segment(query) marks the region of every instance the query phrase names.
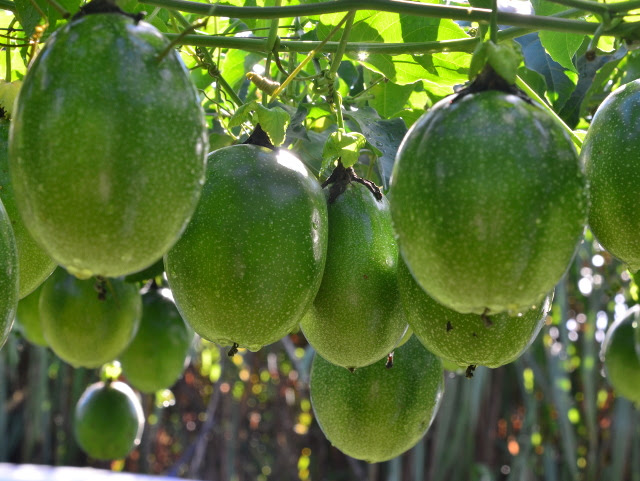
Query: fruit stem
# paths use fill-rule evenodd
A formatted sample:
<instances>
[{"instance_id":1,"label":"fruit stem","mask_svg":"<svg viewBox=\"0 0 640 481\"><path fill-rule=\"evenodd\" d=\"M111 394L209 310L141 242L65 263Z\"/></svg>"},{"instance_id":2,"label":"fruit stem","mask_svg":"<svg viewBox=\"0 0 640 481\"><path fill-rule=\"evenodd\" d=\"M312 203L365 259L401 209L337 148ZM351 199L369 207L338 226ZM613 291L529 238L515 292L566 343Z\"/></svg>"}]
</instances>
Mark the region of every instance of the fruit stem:
<instances>
[{"instance_id":1,"label":"fruit stem","mask_svg":"<svg viewBox=\"0 0 640 481\"><path fill-rule=\"evenodd\" d=\"M516 85L526 93L527 95L538 103L549 112L549 114L555 118L562 126L568 134L578 150L582 147L583 140L575 134L575 133L551 107L520 77L516 76Z\"/></svg>"},{"instance_id":2,"label":"fruit stem","mask_svg":"<svg viewBox=\"0 0 640 481\"><path fill-rule=\"evenodd\" d=\"M337 165L334 169L331 174L322 184L322 188L330 186L328 202L330 204L334 202L347 188L350 183L355 182L363 185L373 194L377 201L382 201L382 193L379 187L373 182L358 176L353 168L354 167L345 168L339 160Z\"/></svg>"},{"instance_id":3,"label":"fruit stem","mask_svg":"<svg viewBox=\"0 0 640 481\"><path fill-rule=\"evenodd\" d=\"M356 12L355 10L347 13L343 32L335 54L333 58L330 66L329 73L331 77L335 77L337 73L347 46L350 33L353 23L355 16Z\"/></svg>"}]
</instances>

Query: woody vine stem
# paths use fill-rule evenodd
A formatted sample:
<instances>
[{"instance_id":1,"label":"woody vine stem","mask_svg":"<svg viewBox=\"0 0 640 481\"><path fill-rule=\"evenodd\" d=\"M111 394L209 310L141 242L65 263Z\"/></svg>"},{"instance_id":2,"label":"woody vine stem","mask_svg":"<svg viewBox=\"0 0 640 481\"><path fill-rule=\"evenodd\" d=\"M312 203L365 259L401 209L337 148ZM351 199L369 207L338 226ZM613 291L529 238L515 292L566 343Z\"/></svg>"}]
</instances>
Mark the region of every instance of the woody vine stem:
<instances>
[{"instance_id":1,"label":"woody vine stem","mask_svg":"<svg viewBox=\"0 0 640 481\"><path fill-rule=\"evenodd\" d=\"M498 36L498 40L520 36L532 31L547 30L592 35L597 32L600 24L571 18L593 13L610 17L622 16L629 11L640 7L640 0L629 0L613 4L606 4L588 0L553 0L557 3L577 7L551 16L524 15L504 12L493 13L491 9L430 4L401 0L335 0L309 4L267 7L241 7L207 4L186 0L144 0L146 4L207 16L222 16L234 18L286 18L363 10L373 10L418 16L477 22L484 25L491 23L492 19L501 25L509 25L517 28L502 30ZM346 47L346 52L363 51L370 53L400 54L405 53L434 53L444 51L473 51L478 39L462 39L458 40L393 44L350 42ZM186 35L181 41L186 45L240 49L265 53L269 51L268 40L204 35ZM629 41L640 40L640 23L622 23L606 30L603 35L623 38ZM318 47L318 42L282 40L279 46L280 51L307 52ZM326 52L336 52L339 47L339 42L327 42L321 49Z\"/></svg>"}]
</instances>

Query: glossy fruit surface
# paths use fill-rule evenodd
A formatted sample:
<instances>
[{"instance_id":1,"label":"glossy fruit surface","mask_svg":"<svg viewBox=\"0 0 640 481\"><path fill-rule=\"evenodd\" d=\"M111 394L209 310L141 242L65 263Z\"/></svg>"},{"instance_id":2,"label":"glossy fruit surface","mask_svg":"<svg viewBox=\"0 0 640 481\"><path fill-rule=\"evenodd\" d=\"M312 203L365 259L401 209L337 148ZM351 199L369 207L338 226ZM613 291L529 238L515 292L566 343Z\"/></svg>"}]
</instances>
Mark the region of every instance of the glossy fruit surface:
<instances>
[{"instance_id":1,"label":"glossy fruit surface","mask_svg":"<svg viewBox=\"0 0 640 481\"><path fill-rule=\"evenodd\" d=\"M356 370L352 373L341 367L335 366L316 354L312 363L310 382L311 401L317 421L328 440L338 449L352 457L370 462L381 462L392 458L408 450L420 440L430 425L437 411L444 387L443 370L440 360L426 350L414 335L401 347L395 350L393 368L385 368L386 359Z\"/></svg>"},{"instance_id":2,"label":"glossy fruit surface","mask_svg":"<svg viewBox=\"0 0 640 481\"><path fill-rule=\"evenodd\" d=\"M520 315L511 316L506 313L501 313L483 318L480 314L461 314L436 302L417 284L405 264L401 261L398 271L398 282L403 306L407 315L407 319L414 333L430 352L463 368L472 365L482 365L494 368L511 362L520 356L535 339L544 324L551 305L551 298L548 297Z\"/></svg>"},{"instance_id":3,"label":"glossy fruit surface","mask_svg":"<svg viewBox=\"0 0 640 481\"><path fill-rule=\"evenodd\" d=\"M602 347L601 356L604 361L606 376L609 382L617 394L637 403L640 402L640 359L636 350L637 342L638 321L640 317L640 307L636 306L628 310L623 317L615 321L608 329Z\"/></svg>"},{"instance_id":4,"label":"glossy fruit surface","mask_svg":"<svg viewBox=\"0 0 640 481\"><path fill-rule=\"evenodd\" d=\"M18 208L30 233L55 261L80 277L95 275L114 277L141 270L159 259L178 238L197 204L203 181L207 146L206 129L198 95L181 61L172 49L161 61L157 57L167 47L167 41L155 27L119 14L94 14L72 20L51 37L28 71L17 101L10 132L10 172Z\"/></svg>"},{"instance_id":5,"label":"glossy fruit surface","mask_svg":"<svg viewBox=\"0 0 640 481\"><path fill-rule=\"evenodd\" d=\"M55 262L47 255L28 232L17 209L13 186L10 180L8 153L9 122L0 118L0 196L12 225L18 253L19 277L19 296L21 300L31 293L52 273L56 266Z\"/></svg>"},{"instance_id":6,"label":"glossy fruit surface","mask_svg":"<svg viewBox=\"0 0 640 481\"><path fill-rule=\"evenodd\" d=\"M74 433L76 440L82 449L90 456L97 459L107 460L124 458L139 444L144 425L144 417L142 408L138 399L130 387L122 382L114 382L108 383L98 382L88 387L83 394L76 405L74 419Z\"/></svg>"},{"instance_id":7,"label":"glossy fruit surface","mask_svg":"<svg viewBox=\"0 0 640 481\"><path fill-rule=\"evenodd\" d=\"M591 206L589 214L589 225L598 242L609 252L628 264L632 271L640 270L640 213L637 208L638 198L636 194L640 189L640 160L637 153L640 149L640 133L637 128L640 121L640 81L636 80L625 85L613 92L602 102L591 122L581 150L581 158L585 165L587 177L590 183Z\"/></svg>"},{"instance_id":8,"label":"glossy fruit surface","mask_svg":"<svg viewBox=\"0 0 640 481\"><path fill-rule=\"evenodd\" d=\"M0 200L0 348L4 345L13 325L18 301L19 272L18 271L18 257L16 244L11 224L3 205Z\"/></svg>"},{"instance_id":9,"label":"glossy fruit surface","mask_svg":"<svg viewBox=\"0 0 640 481\"><path fill-rule=\"evenodd\" d=\"M311 308L307 312L300 323L305 337L323 358L335 364L348 368L356 368L372 364L390 353L404 334L407 324L400 301L397 283L397 267L398 251L392 228L388 200L384 197L379 202L366 187L360 184L352 183L336 200L328 204L329 232L327 258L322 283Z\"/></svg>"},{"instance_id":10,"label":"glossy fruit surface","mask_svg":"<svg viewBox=\"0 0 640 481\"><path fill-rule=\"evenodd\" d=\"M184 369L186 359L193 337L193 332L186 326L173 302L163 296L160 292L152 290L142 297L142 316L137 333L129 345L119 357L123 372L132 386L142 392L151 393L171 387L180 376Z\"/></svg>"},{"instance_id":11,"label":"glossy fruit surface","mask_svg":"<svg viewBox=\"0 0 640 481\"><path fill-rule=\"evenodd\" d=\"M54 352L62 359L75 367L85 367L94 368L114 359L126 348L137 330L141 314L141 299L137 288L118 279L106 279L103 283L95 279L81 280L67 273L62 269L58 269L44 284L40 298L39 305L42 326L45 339ZM100 290L103 290L104 299L101 298Z\"/></svg>"},{"instance_id":12,"label":"glossy fruit surface","mask_svg":"<svg viewBox=\"0 0 640 481\"><path fill-rule=\"evenodd\" d=\"M319 185L300 160L287 150L273 151L252 145L238 145L216 150L209 156L206 181L199 206L184 234L165 257L166 274L177 306L183 317L200 336L222 345L236 344L254 350L280 339L294 328L312 301L319 287L326 258L327 238L327 212L325 199Z\"/></svg>"},{"instance_id":13,"label":"glossy fruit surface","mask_svg":"<svg viewBox=\"0 0 640 481\"><path fill-rule=\"evenodd\" d=\"M16 317L16 323L20 325L23 334L26 339L33 344L44 346L48 345L43 332L40 315L39 306L39 300L43 285L40 285L34 292L23 298L18 303Z\"/></svg>"},{"instance_id":14,"label":"glossy fruit surface","mask_svg":"<svg viewBox=\"0 0 640 481\"><path fill-rule=\"evenodd\" d=\"M583 233L588 205L585 178L572 143L560 125L540 108L514 96L495 91L467 95L455 102L450 97L441 101L412 126L401 144L392 175L390 197L392 215L401 253L416 280L437 301L460 312L481 314L488 308L491 314L506 311L518 312L538 303L554 287L569 265Z\"/></svg>"}]
</instances>

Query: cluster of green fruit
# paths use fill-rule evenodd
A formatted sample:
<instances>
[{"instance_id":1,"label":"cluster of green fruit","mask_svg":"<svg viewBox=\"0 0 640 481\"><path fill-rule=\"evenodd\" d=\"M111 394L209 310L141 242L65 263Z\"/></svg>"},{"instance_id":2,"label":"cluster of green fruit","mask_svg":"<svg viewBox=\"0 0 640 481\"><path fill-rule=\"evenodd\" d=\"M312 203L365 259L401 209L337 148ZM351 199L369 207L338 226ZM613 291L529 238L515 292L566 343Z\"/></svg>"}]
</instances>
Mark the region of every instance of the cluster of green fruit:
<instances>
[{"instance_id":1,"label":"cluster of green fruit","mask_svg":"<svg viewBox=\"0 0 640 481\"><path fill-rule=\"evenodd\" d=\"M326 196L314 175L289 151L241 144L207 153L207 129L198 95L177 55L155 28L130 16L112 13L79 16L54 34L29 70L16 104L6 145L2 198L9 215L0 209L0 258L6 268L0 272L2 343L8 334L17 306L23 327L40 326L44 342L72 365L95 367L118 357L132 386L147 392L169 386L181 372L191 336L172 303L153 291L146 294L143 308L138 287L119 278L155 265L160 258L179 312L198 335L216 343L255 350L280 339L299 326L316 352L311 375L311 397L317 420L329 440L348 455L372 462L387 460L411 448L429 428L443 394L443 360L472 370L477 364L496 368L517 358L537 336L549 311L553 289L575 254L587 220L587 182L574 147L562 127L541 108L515 94L494 90L462 92L441 101L411 128L398 152L388 199L338 164ZM94 457L123 457L139 440L142 418L138 400L130 389L114 381L90 387L78 404L76 432L80 444ZM595 197L590 223L604 246L634 267L640 261L609 243L595 225L614 210L609 199L601 212ZM611 150L610 140L598 148L597 117L582 152ZM111 407L126 421L105 425L103 412ZM585 156L592 185L612 172L591 170ZM157 351L175 340L175 355ZM636 240L622 236L624 247Z\"/></svg>"}]
</instances>

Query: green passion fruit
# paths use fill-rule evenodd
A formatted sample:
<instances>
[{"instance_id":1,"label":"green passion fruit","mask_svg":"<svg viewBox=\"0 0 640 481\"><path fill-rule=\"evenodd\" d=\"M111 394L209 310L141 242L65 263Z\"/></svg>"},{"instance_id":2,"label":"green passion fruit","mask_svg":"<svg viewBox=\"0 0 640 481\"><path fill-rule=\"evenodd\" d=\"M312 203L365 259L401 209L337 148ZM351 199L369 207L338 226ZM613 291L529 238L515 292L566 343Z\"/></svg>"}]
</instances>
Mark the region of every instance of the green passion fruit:
<instances>
[{"instance_id":1,"label":"green passion fruit","mask_svg":"<svg viewBox=\"0 0 640 481\"><path fill-rule=\"evenodd\" d=\"M589 226L599 243L610 253L629 265L630 270L636 272L640 267L640 213L637 208L637 193L640 189L640 160L637 154L640 147L640 133L637 128L640 121L640 79L626 84L613 92L604 100L595 113L584 140L580 155L585 167L590 186L591 205L589 215Z\"/></svg>"},{"instance_id":2,"label":"green passion fruit","mask_svg":"<svg viewBox=\"0 0 640 481\"><path fill-rule=\"evenodd\" d=\"M407 323L401 306L397 283L397 269L398 251L392 228L388 200L384 197L378 201L364 185L353 183L328 206L329 232L327 258L321 286L312 305L300 322L305 337L322 357L334 364L352 369L372 364L390 353L405 333Z\"/></svg>"},{"instance_id":3,"label":"green passion fruit","mask_svg":"<svg viewBox=\"0 0 640 481\"><path fill-rule=\"evenodd\" d=\"M36 242L27 230L18 211L12 184L10 180L8 154L9 122L5 119L0 119L0 196L12 225L18 254L19 278L19 296L21 300L31 293L52 273L56 266L54 262Z\"/></svg>"},{"instance_id":4,"label":"green passion fruit","mask_svg":"<svg viewBox=\"0 0 640 481\"><path fill-rule=\"evenodd\" d=\"M81 396L76 406L74 416L74 432L75 438L81 448L91 457L103 460L120 459L125 457L139 444L144 426L144 414L140 402L131 388L123 382L98 382L88 387Z\"/></svg>"},{"instance_id":5,"label":"green passion fruit","mask_svg":"<svg viewBox=\"0 0 640 481\"><path fill-rule=\"evenodd\" d=\"M236 145L214 151L209 156L206 181L198 208L182 237L165 257L166 274L177 306L186 322L202 337L222 345L236 344L254 350L280 339L293 330L317 294L325 264L327 245L327 210L325 198L317 181L298 158L286 150L273 151L253 145Z\"/></svg>"},{"instance_id":6,"label":"green passion fruit","mask_svg":"<svg viewBox=\"0 0 640 481\"><path fill-rule=\"evenodd\" d=\"M13 325L18 302L19 284L18 259L17 248L11 224L4 207L0 200L0 309L0 348L4 345Z\"/></svg>"},{"instance_id":7,"label":"green passion fruit","mask_svg":"<svg viewBox=\"0 0 640 481\"><path fill-rule=\"evenodd\" d=\"M37 289L27 296L23 298L18 302L16 318L16 323L20 326L23 335L30 343L44 347L48 345L43 332L39 308L39 301L42 288L44 284L42 284Z\"/></svg>"},{"instance_id":8,"label":"green passion fruit","mask_svg":"<svg viewBox=\"0 0 640 481\"><path fill-rule=\"evenodd\" d=\"M141 297L136 287L119 279L97 279L81 280L59 268L44 284L39 301L39 307L44 337L51 349L62 359L75 367L83 367L94 368L114 359L125 349L134 336L139 324L141 312Z\"/></svg>"},{"instance_id":9,"label":"green passion fruit","mask_svg":"<svg viewBox=\"0 0 640 481\"><path fill-rule=\"evenodd\" d=\"M141 270L159 259L176 241L196 207L203 183L207 146L206 124L198 95L178 54L172 49L166 51L168 42L155 27L124 15L110 13L87 15L71 21L53 34L28 71L17 100L10 130L9 158L11 179L19 212L30 234L55 261L79 277L87 278L93 275L116 277Z\"/></svg>"},{"instance_id":10,"label":"green passion fruit","mask_svg":"<svg viewBox=\"0 0 640 481\"><path fill-rule=\"evenodd\" d=\"M130 384L140 391L147 393L153 393L159 390L171 387L180 376L184 369L190 346L193 340L193 331L186 326L173 302L165 297L158 290L151 290L142 297L142 316L137 333L129 345L119 357L123 372Z\"/></svg>"},{"instance_id":11,"label":"green passion fruit","mask_svg":"<svg viewBox=\"0 0 640 481\"><path fill-rule=\"evenodd\" d=\"M640 359L637 352L637 333L640 328L638 324L640 317L640 306L634 306L626 312L624 316L617 320L608 328L601 350L601 357L604 362L606 377L616 393L636 403L640 403Z\"/></svg>"},{"instance_id":12,"label":"green passion fruit","mask_svg":"<svg viewBox=\"0 0 640 481\"><path fill-rule=\"evenodd\" d=\"M585 177L571 141L560 125L541 108L513 95L497 91L486 91L459 97L453 96L441 101L415 123L404 138L399 150L392 174L390 193L391 211L401 253L416 281L439 303L463 313L522 312L538 304L553 288L568 267L580 241L586 221L588 202Z\"/></svg>"},{"instance_id":13,"label":"green passion fruit","mask_svg":"<svg viewBox=\"0 0 640 481\"><path fill-rule=\"evenodd\" d=\"M351 372L329 362L316 354L312 363L310 382L310 398L316 418L327 439L339 450L352 457L370 462L381 462L395 457L411 448L423 437L436 414L444 389L443 369L440 360L424 348L414 335L402 346L395 350L393 368L387 368L385 359Z\"/></svg>"},{"instance_id":14,"label":"green passion fruit","mask_svg":"<svg viewBox=\"0 0 640 481\"><path fill-rule=\"evenodd\" d=\"M461 314L436 302L417 284L405 264L401 261L398 271L398 282L403 305L409 324L417 336L427 349L443 359L462 367L483 365L493 368L512 362L526 350L536 337L544 324L551 305L551 295L546 298L520 315L511 316L505 312L490 316L474 314Z\"/></svg>"}]
</instances>

